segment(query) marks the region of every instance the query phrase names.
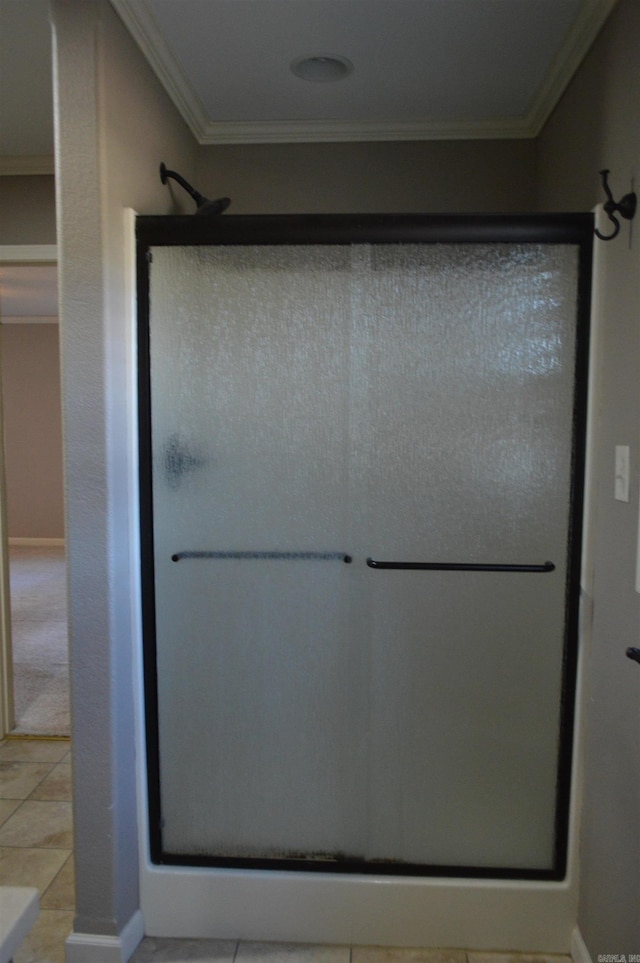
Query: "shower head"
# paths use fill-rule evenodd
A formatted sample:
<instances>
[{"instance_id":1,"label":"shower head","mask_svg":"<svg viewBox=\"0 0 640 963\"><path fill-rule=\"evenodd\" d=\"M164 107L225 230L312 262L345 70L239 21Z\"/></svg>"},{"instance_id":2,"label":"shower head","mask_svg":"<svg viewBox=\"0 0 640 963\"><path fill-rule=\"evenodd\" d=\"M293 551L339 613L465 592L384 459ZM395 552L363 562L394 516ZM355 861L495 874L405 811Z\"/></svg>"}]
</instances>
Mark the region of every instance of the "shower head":
<instances>
[{"instance_id":1,"label":"shower head","mask_svg":"<svg viewBox=\"0 0 640 963\"><path fill-rule=\"evenodd\" d=\"M229 206L231 202L230 198L226 197L215 199L209 199L203 198L201 202L197 202L198 206L195 214L199 215L210 216L223 213Z\"/></svg>"},{"instance_id":2,"label":"shower head","mask_svg":"<svg viewBox=\"0 0 640 963\"><path fill-rule=\"evenodd\" d=\"M199 215L210 216L219 214L228 208L231 202L227 197L211 200L203 196L190 185L181 175L174 171L167 169L164 163L160 164L160 178L162 183L166 184L168 177L176 180L194 200L197 206L195 214Z\"/></svg>"}]
</instances>

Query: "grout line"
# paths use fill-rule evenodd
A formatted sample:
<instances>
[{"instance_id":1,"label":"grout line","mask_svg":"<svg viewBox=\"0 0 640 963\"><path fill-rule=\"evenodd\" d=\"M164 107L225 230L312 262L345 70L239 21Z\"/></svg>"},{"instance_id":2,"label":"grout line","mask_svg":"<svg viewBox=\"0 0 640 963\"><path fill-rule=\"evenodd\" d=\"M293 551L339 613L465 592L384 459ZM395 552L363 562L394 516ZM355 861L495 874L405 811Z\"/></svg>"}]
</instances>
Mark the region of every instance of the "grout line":
<instances>
[{"instance_id":1,"label":"grout line","mask_svg":"<svg viewBox=\"0 0 640 963\"><path fill-rule=\"evenodd\" d=\"M43 891L40 897L41 903L42 900L58 879L69 862L69 861L73 859L73 850L70 850L68 856L64 861L62 865L52 880ZM75 912L75 905L72 908L63 910L57 909L53 911L70 912Z\"/></svg>"},{"instance_id":2,"label":"grout line","mask_svg":"<svg viewBox=\"0 0 640 963\"><path fill-rule=\"evenodd\" d=\"M4 820L0 824L0 831L4 827L12 816L16 814L25 800L8 799L3 796L1 801L13 802L17 802L18 804Z\"/></svg>"},{"instance_id":3,"label":"grout line","mask_svg":"<svg viewBox=\"0 0 640 963\"><path fill-rule=\"evenodd\" d=\"M53 764L49 770L36 785L27 798L30 799L33 794L51 774L53 770L57 764Z\"/></svg>"},{"instance_id":4,"label":"grout line","mask_svg":"<svg viewBox=\"0 0 640 963\"><path fill-rule=\"evenodd\" d=\"M49 765L51 768L46 772L32 789L26 797L19 797L21 805L30 799L32 795L44 780L48 778L56 764L26 760L12 760L2 764L15 765ZM18 811L19 810L15 810L12 816ZM4 798L13 798L11 797L1 797Z\"/></svg>"},{"instance_id":5,"label":"grout line","mask_svg":"<svg viewBox=\"0 0 640 963\"><path fill-rule=\"evenodd\" d=\"M2 827L6 827L8 822L15 816L16 816L22 806L27 800L26 798L19 800L19 804L13 811L7 819L3 822ZM11 848L10 846L5 848Z\"/></svg>"}]
</instances>

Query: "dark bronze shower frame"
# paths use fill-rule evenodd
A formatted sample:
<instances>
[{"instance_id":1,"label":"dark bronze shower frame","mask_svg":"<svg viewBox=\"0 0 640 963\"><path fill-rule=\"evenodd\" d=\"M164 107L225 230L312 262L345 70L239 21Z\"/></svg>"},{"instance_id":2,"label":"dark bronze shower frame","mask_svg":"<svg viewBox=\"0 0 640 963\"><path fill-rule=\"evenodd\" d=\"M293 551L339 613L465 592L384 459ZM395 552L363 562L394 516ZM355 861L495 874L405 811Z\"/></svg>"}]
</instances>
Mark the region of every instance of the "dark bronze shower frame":
<instances>
[{"instance_id":1,"label":"dark bronze shower frame","mask_svg":"<svg viewBox=\"0 0 640 963\"><path fill-rule=\"evenodd\" d=\"M341 215L226 216L212 220L189 217L142 216L137 219L139 465L140 481L141 575L150 857L155 864L374 875L539 880L558 881L566 876L567 862L578 635L586 431L591 264L594 221L592 214L512 215L368 215ZM467 866L430 865L323 858L250 859L201 856L164 852L162 840L155 621L155 609L149 331L149 266L155 246L356 244L360 243L486 244L568 244L578 248L577 334L574 401L571 507L567 564L564 670L562 685L560 739L557 772L554 865L548 870ZM483 565L386 562L366 559L369 568L407 568L496 571L515 570L539 573L553 571L553 563L524 560L522 566ZM227 552L195 552L179 546L173 560L226 557ZM351 563L352 557L339 550L326 554L328 559Z\"/></svg>"}]
</instances>

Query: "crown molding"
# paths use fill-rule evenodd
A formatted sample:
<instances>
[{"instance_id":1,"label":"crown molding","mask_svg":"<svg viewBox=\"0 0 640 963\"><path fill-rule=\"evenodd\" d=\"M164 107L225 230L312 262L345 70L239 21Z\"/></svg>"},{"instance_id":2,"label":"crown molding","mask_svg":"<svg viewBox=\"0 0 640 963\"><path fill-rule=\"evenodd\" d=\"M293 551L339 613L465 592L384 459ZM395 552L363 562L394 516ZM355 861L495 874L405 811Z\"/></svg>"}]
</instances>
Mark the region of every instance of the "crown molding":
<instances>
[{"instance_id":1,"label":"crown molding","mask_svg":"<svg viewBox=\"0 0 640 963\"><path fill-rule=\"evenodd\" d=\"M148 7L140 0L111 0L112 4L200 145L335 142L506 139L524 139L537 137L618 0L587 0L557 55L526 116L499 120L443 123L417 120L411 122L385 121L376 122L300 121L284 121L216 122L207 116L203 106L163 37Z\"/></svg>"},{"instance_id":2,"label":"crown molding","mask_svg":"<svg viewBox=\"0 0 640 963\"><path fill-rule=\"evenodd\" d=\"M528 122L533 132L531 136L537 136L550 116L603 26L619 0L589 0L585 4L552 64L540 89L533 102L528 115Z\"/></svg>"},{"instance_id":3,"label":"crown molding","mask_svg":"<svg viewBox=\"0 0 640 963\"><path fill-rule=\"evenodd\" d=\"M199 135L200 145L330 142L418 141L437 140L519 139L533 136L529 126L521 121L506 121L448 123L383 121L379 122L298 121L262 122L209 122Z\"/></svg>"},{"instance_id":4,"label":"crown molding","mask_svg":"<svg viewBox=\"0 0 640 963\"><path fill-rule=\"evenodd\" d=\"M53 155L6 155L0 157L0 176L43 175L53 175L55 172Z\"/></svg>"},{"instance_id":5,"label":"crown molding","mask_svg":"<svg viewBox=\"0 0 640 963\"><path fill-rule=\"evenodd\" d=\"M138 0L112 0L112 5L137 44L197 141L201 144L200 134L207 127L208 119L200 101L184 74L182 68L167 44L148 8Z\"/></svg>"}]
</instances>

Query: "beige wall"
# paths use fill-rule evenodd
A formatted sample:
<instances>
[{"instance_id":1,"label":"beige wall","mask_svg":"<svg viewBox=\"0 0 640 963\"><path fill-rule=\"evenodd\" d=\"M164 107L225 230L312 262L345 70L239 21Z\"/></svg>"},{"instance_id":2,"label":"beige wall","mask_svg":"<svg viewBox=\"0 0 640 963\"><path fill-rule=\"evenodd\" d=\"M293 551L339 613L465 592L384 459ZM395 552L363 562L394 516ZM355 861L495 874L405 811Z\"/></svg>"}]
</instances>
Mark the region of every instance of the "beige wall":
<instances>
[{"instance_id":1,"label":"beige wall","mask_svg":"<svg viewBox=\"0 0 640 963\"><path fill-rule=\"evenodd\" d=\"M1 371L4 423L5 461L9 537L64 538L64 518L59 344L57 324L3 324L0 328L2 366Z\"/></svg>"},{"instance_id":2,"label":"beige wall","mask_svg":"<svg viewBox=\"0 0 640 963\"><path fill-rule=\"evenodd\" d=\"M55 187L54 176L0 176L0 244L56 244Z\"/></svg>"},{"instance_id":3,"label":"beige wall","mask_svg":"<svg viewBox=\"0 0 640 963\"><path fill-rule=\"evenodd\" d=\"M502 212L531 211L535 204L535 144L531 141L388 142L381 143L236 145L201 148L199 156L198 189L208 197L230 196L233 203L228 213L333 213L390 212L397 213Z\"/></svg>"},{"instance_id":4,"label":"beige wall","mask_svg":"<svg viewBox=\"0 0 640 963\"><path fill-rule=\"evenodd\" d=\"M596 242L596 312L600 330L598 384L595 400L598 417L594 464L594 538L593 627L588 659L588 685L584 799L582 816L579 926L593 960L600 954L637 952L640 945L640 864L638 858L638 815L640 811L640 667L625 658L625 647L640 643L640 597L634 589L638 517L638 486L640 431L640 224L637 218L632 230L625 221L620 237L610 243ZM640 4L635 0L622 0L538 140L539 208L550 210L586 210L605 198L597 172L603 167L611 169L611 184L616 199L631 188L632 179L640 170ZM631 446L631 497L628 503L613 500L614 446L620 444Z\"/></svg>"},{"instance_id":5,"label":"beige wall","mask_svg":"<svg viewBox=\"0 0 640 963\"><path fill-rule=\"evenodd\" d=\"M60 374L57 326L37 325L21 326L7 325L2 327L2 379L5 404L5 431L9 537L64 538L64 525L62 483L62 447L60 417ZM0 245L56 244L55 184L53 175L0 176ZM42 375L36 391L32 392L33 374Z\"/></svg>"}]
</instances>

